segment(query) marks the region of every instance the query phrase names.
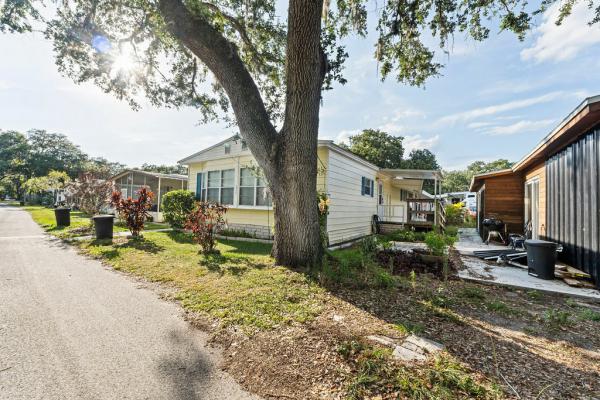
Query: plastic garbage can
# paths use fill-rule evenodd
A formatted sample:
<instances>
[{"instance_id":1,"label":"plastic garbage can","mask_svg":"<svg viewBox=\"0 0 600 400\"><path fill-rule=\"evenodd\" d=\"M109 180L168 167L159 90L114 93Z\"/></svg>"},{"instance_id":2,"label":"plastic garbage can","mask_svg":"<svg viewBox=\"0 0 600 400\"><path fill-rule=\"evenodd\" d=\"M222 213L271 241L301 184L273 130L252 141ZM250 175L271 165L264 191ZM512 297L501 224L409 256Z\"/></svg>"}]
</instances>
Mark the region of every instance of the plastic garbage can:
<instances>
[{"instance_id":1,"label":"plastic garbage can","mask_svg":"<svg viewBox=\"0 0 600 400\"><path fill-rule=\"evenodd\" d=\"M67 227L70 226L70 214L71 208L60 207L54 209L55 217L57 226Z\"/></svg>"},{"instance_id":2,"label":"plastic garbage can","mask_svg":"<svg viewBox=\"0 0 600 400\"><path fill-rule=\"evenodd\" d=\"M556 251L557 246L556 243L542 240L525 240L525 246L527 250L527 262L529 274L538 278L548 280L554 279L554 273L557 256Z\"/></svg>"},{"instance_id":3,"label":"plastic garbage can","mask_svg":"<svg viewBox=\"0 0 600 400\"><path fill-rule=\"evenodd\" d=\"M97 215L92 217L93 223L94 221L95 233L96 239L113 239L113 235L114 215Z\"/></svg>"}]
</instances>

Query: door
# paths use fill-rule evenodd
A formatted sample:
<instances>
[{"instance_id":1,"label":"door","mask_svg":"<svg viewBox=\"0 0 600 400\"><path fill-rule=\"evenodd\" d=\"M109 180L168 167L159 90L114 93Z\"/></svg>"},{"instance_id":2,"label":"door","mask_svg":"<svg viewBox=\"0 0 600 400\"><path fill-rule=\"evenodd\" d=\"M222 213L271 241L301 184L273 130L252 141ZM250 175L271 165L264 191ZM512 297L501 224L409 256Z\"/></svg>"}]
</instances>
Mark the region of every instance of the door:
<instances>
[{"instance_id":1,"label":"door","mask_svg":"<svg viewBox=\"0 0 600 400\"><path fill-rule=\"evenodd\" d=\"M539 239L539 178L535 178L525 183L525 221L526 227L530 222L531 226L531 239Z\"/></svg>"}]
</instances>

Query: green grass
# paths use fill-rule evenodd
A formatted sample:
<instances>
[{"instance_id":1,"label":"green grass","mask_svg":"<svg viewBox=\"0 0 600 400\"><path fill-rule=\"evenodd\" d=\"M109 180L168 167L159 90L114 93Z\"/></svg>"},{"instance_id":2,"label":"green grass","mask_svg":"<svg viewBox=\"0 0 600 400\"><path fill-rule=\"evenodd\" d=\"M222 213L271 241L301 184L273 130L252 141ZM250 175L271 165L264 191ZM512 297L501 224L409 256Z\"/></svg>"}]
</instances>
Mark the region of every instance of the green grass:
<instances>
[{"instance_id":1,"label":"green grass","mask_svg":"<svg viewBox=\"0 0 600 400\"><path fill-rule=\"evenodd\" d=\"M391 358L390 349L366 345L358 341L348 341L341 344L338 348L338 353L351 364L355 372L349 381L348 388L348 397L352 399L377 398L404 398L428 400L433 399L494 399L501 398L502 393L499 387L491 382L474 379L470 372L449 355L444 353L428 364L417 367L409 367L395 363Z\"/></svg>"},{"instance_id":2,"label":"green grass","mask_svg":"<svg viewBox=\"0 0 600 400\"><path fill-rule=\"evenodd\" d=\"M582 308L578 313L578 318L581 320L585 320L589 321L600 322L600 313L591 309L587 308Z\"/></svg>"},{"instance_id":3,"label":"green grass","mask_svg":"<svg viewBox=\"0 0 600 400\"><path fill-rule=\"evenodd\" d=\"M570 317L570 313L561 310L555 309L550 309L545 311L542 317L545 324L551 329L557 330L558 329L562 329L572 325L573 322Z\"/></svg>"},{"instance_id":4,"label":"green grass","mask_svg":"<svg viewBox=\"0 0 600 400\"><path fill-rule=\"evenodd\" d=\"M56 226L54 211L53 209L41 206L24 206L22 208L30 213L34 221L44 228L48 232L56 236L64 238L78 236L91 235L92 233L90 217L82 212L78 211L71 211L71 225L68 227ZM145 224L145 230L163 229L170 227L166 224L149 222ZM127 227L123 224L119 222L114 225L114 232L124 232L128 231Z\"/></svg>"},{"instance_id":5,"label":"green grass","mask_svg":"<svg viewBox=\"0 0 600 400\"><path fill-rule=\"evenodd\" d=\"M237 325L249 334L259 330L272 329L285 324L306 322L318 315L321 309L323 290L305 276L282 267L274 267L270 253L271 245L266 244L226 240L218 241L219 255L204 256L200 254L198 245L193 243L190 236L182 232L147 232L142 240L115 240L113 244L96 241L86 242L79 244L88 254L105 260L119 270L133 274L154 282L166 282L177 288L176 299L180 300L183 307L219 319L224 326Z\"/></svg>"}]
</instances>

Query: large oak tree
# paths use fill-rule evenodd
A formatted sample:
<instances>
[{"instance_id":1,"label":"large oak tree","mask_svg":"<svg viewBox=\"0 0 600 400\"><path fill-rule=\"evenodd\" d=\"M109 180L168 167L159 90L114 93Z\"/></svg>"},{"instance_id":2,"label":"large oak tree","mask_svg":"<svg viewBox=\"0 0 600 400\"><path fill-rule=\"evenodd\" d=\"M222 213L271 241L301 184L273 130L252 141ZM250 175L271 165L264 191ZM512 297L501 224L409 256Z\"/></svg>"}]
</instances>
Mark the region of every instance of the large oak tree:
<instances>
[{"instance_id":1,"label":"large oak tree","mask_svg":"<svg viewBox=\"0 0 600 400\"><path fill-rule=\"evenodd\" d=\"M492 27L513 31L522 38L529 28L533 13L544 10L554 0L542 0L540 7L533 7L524 0L385 0L372 4L362 0L289 0L287 4L265 0L48 0L0 0L0 30L7 32L24 32L40 28L53 43L59 70L77 82L91 81L137 108L141 96L146 96L153 104L177 107L189 106L198 108L205 119L224 117L236 124L269 182L275 207L275 237L274 254L278 263L295 266L317 264L321 256L316 196L317 159L316 152L322 89L330 87L333 81L343 81L342 66L347 55L338 40L352 33L365 36L369 9L373 9L378 38L373 52L383 78L393 74L399 82L420 86L429 77L439 74L442 67L431 46L433 36L442 49L446 49L456 31L478 40L486 39ZM575 0L563 2L561 18L569 14ZM275 7L287 7L287 16L279 18Z\"/></svg>"}]
</instances>

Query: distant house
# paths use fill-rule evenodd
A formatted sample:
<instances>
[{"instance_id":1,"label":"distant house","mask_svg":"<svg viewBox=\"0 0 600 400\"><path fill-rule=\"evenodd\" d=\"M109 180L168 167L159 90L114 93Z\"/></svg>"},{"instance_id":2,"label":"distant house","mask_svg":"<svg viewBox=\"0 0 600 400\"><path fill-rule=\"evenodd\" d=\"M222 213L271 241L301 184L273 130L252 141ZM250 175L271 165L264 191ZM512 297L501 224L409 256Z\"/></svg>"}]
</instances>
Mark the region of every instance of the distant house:
<instances>
[{"instance_id":1,"label":"distant house","mask_svg":"<svg viewBox=\"0 0 600 400\"><path fill-rule=\"evenodd\" d=\"M509 232L523 232L525 225L531 226L531 236L561 243L564 248L561 257L563 261L590 274L600 288L600 95L586 99L573 111L528 154L511 168L474 176L469 190L478 192L479 229L483 236L482 220L491 217L499 218L506 223Z\"/></svg>"},{"instance_id":2,"label":"distant house","mask_svg":"<svg viewBox=\"0 0 600 400\"><path fill-rule=\"evenodd\" d=\"M137 191L144 186L148 187L155 195L152 206L151 211L154 221L162 222L162 215L160 208L163 194L173 190L187 189L188 185L188 178L186 175L172 174L166 174L144 171L133 169L127 169L109 179L111 179L124 198L131 197L135 197Z\"/></svg>"},{"instance_id":3,"label":"distant house","mask_svg":"<svg viewBox=\"0 0 600 400\"><path fill-rule=\"evenodd\" d=\"M375 214L381 222L397 227L408 224L425 227L430 227L441 218L436 200L421 195L424 179L430 179L440 183L441 175L440 171L398 170L381 169L329 140L320 140L318 146L318 165L317 190L326 193L330 199L330 205L327 226L330 244L338 244L357 239L372 233ZM259 238L272 238L273 208L267 184L257 171L257 163L242 139L234 136L183 159L179 163L188 166L188 188L196 194L197 199L213 201L228 205L227 219L228 229L245 231Z\"/></svg>"}]
</instances>

